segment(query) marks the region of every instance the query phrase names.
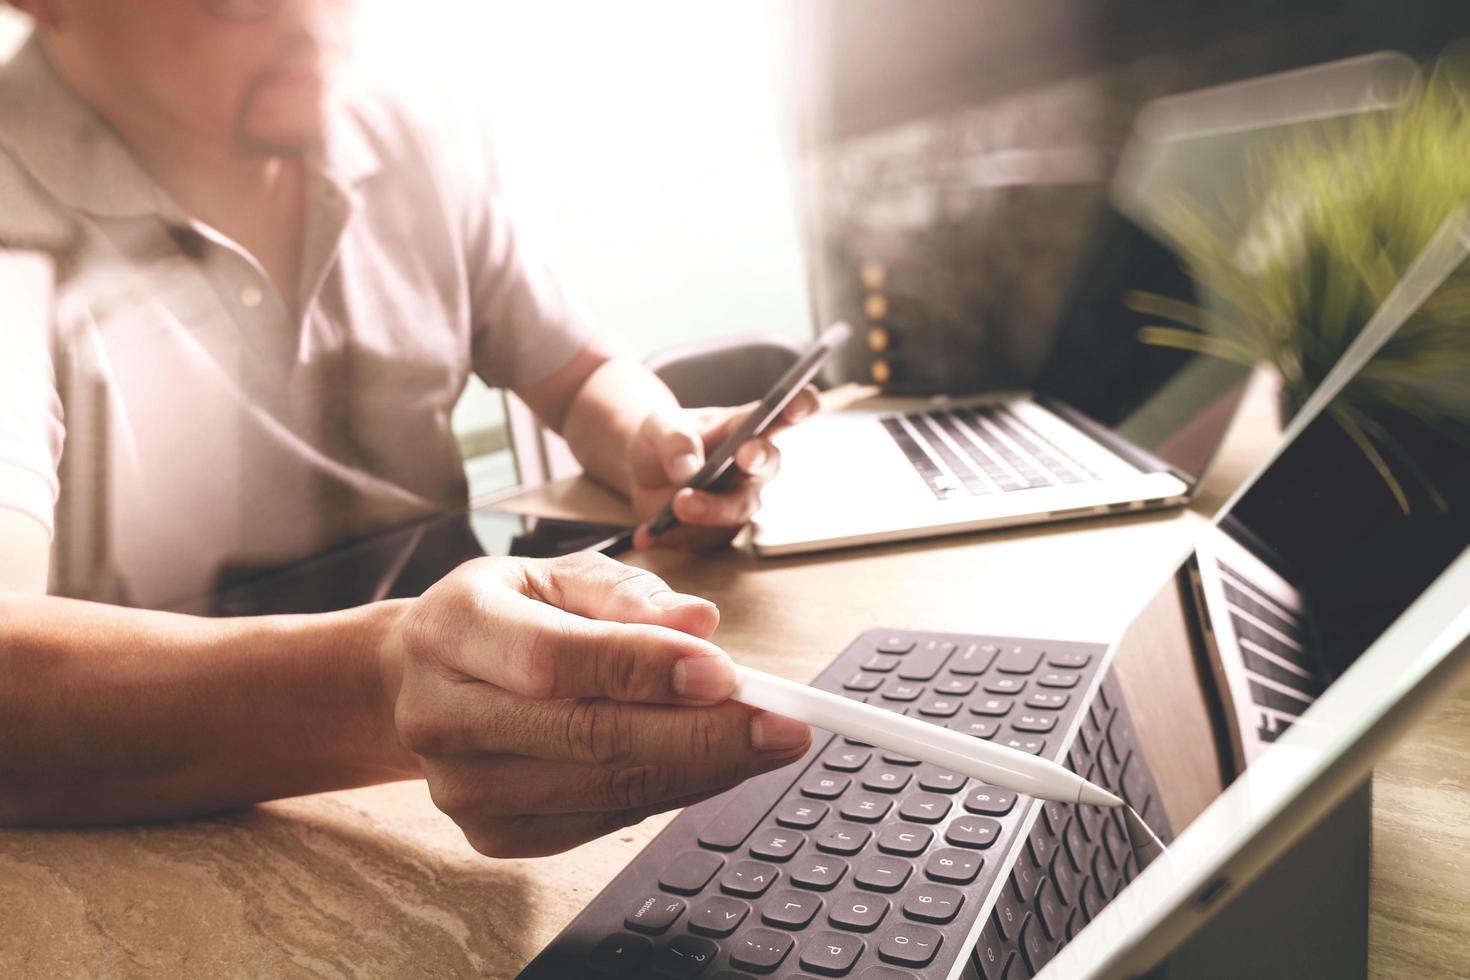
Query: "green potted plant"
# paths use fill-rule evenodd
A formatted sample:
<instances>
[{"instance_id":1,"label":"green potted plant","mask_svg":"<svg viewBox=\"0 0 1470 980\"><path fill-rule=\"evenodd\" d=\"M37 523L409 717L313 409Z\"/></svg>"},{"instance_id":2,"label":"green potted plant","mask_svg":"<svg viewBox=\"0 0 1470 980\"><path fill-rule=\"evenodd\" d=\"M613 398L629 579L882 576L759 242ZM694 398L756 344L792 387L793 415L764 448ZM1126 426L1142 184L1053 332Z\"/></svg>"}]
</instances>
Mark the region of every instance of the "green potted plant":
<instances>
[{"instance_id":1,"label":"green potted plant","mask_svg":"<svg viewBox=\"0 0 1470 980\"><path fill-rule=\"evenodd\" d=\"M1395 108L1321 124L1251 159L1251 218L1242 236L1212 202L1178 199L1161 208L1162 223L1208 304L1197 305L1139 291L1127 295L1128 306L1165 321L1140 330L1143 342L1193 350L1250 364L1268 362L1281 378L1284 415L1293 412L1334 365L1452 212L1470 203L1470 60L1464 51L1447 53L1431 68L1420 94ZM1411 508L1410 484L1443 507L1415 432L1424 427L1458 440L1470 440L1470 263L1459 267L1328 408L1328 414L1378 473L1402 510Z\"/></svg>"}]
</instances>

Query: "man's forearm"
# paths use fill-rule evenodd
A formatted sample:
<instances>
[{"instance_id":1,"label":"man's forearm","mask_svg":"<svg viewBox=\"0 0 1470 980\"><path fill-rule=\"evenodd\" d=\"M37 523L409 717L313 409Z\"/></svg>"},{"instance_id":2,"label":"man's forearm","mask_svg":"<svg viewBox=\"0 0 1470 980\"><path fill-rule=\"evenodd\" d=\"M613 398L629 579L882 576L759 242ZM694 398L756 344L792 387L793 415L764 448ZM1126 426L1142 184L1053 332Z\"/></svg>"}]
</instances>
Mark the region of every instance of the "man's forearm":
<instances>
[{"instance_id":1,"label":"man's forearm","mask_svg":"<svg viewBox=\"0 0 1470 980\"><path fill-rule=\"evenodd\" d=\"M0 825L75 824L176 817L209 812L281 797L413 776L415 763L394 736L391 703L378 666L378 644L403 607L395 602L330 614L213 620L53 598L0 593Z\"/></svg>"},{"instance_id":2,"label":"man's forearm","mask_svg":"<svg viewBox=\"0 0 1470 980\"><path fill-rule=\"evenodd\" d=\"M628 469L629 445L646 418L654 412L675 410L679 405L666 387L646 368L631 359L619 357L608 360L592 373L578 391L567 414L562 433L578 460L591 475L626 494L630 491L632 480Z\"/></svg>"}]
</instances>

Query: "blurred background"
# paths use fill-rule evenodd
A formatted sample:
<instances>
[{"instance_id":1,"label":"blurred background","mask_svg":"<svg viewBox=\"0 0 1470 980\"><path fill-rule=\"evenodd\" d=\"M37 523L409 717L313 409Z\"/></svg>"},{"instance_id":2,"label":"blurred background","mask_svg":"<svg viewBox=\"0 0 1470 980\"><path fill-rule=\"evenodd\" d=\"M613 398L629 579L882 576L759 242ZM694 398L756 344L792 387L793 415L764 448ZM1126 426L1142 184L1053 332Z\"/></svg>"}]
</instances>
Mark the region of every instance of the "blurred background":
<instances>
[{"instance_id":1,"label":"blurred background","mask_svg":"<svg viewBox=\"0 0 1470 980\"><path fill-rule=\"evenodd\" d=\"M1119 299L1127 288L1177 295L1190 289L1176 259L1112 210L1107 187L1138 107L1158 96L1375 50L1396 49L1422 60L1470 30L1470 8L1462 2L1115 0L745 0L694 4L649 0L614 5L566 0L524 3L365 0L364 69L429 107L467 109L489 132L488 145L467 142L465 154L492 153L523 228L607 333L640 357L683 342L753 332L805 339L819 325L843 316L860 328L834 374L907 394L1031 386L1044 377L1057 343L1136 332L1139 320ZM503 398L473 380L454 418L476 498L517 482ZM20 42L22 18L0 5L0 56Z\"/></svg>"}]
</instances>

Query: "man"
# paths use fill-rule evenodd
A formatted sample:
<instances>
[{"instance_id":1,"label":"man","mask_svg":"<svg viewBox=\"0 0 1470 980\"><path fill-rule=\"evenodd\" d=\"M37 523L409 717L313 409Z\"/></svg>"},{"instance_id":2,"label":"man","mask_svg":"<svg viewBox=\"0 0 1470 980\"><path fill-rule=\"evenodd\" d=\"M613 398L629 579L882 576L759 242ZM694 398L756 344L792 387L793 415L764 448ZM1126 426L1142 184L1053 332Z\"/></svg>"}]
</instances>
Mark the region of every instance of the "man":
<instances>
[{"instance_id":1,"label":"man","mask_svg":"<svg viewBox=\"0 0 1470 980\"><path fill-rule=\"evenodd\" d=\"M798 758L810 742L806 727L730 703L730 661L707 641L719 615L709 602L672 592L653 576L595 556L541 563L490 559L465 564L416 600L379 603L329 615L205 620L88 601L99 597L156 609L203 582L222 582L464 504L465 486L447 419L469 371L514 390L569 443L589 472L626 492L643 520L670 497L736 415L684 413L652 375L593 341L553 281L523 251L490 183L452 170L431 134L385 100L349 97L334 84L354 13L348 0L13 0L37 22L36 36L0 76L0 245L48 254L55 263L55 296L46 325L8 324L0 381L0 590L0 823L80 823L186 815L287 795L423 774L436 801L484 853L549 854ZM775 447L755 439L736 455L743 482L722 495L679 491L671 543L704 548L725 541L750 514L778 462ZM807 392L786 421L814 410Z\"/></svg>"}]
</instances>

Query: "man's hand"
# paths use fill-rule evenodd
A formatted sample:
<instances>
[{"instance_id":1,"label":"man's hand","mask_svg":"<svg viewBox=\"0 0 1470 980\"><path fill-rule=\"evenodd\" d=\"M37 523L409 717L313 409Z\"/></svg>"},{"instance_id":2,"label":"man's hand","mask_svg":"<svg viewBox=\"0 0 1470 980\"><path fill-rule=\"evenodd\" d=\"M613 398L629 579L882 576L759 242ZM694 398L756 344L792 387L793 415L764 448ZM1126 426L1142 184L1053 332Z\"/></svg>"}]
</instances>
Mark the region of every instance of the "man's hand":
<instances>
[{"instance_id":1,"label":"man's hand","mask_svg":"<svg viewBox=\"0 0 1470 980\"><path fill-rule=\"evenodd\" d=\"M719 621L716 607L702 599L673 592L654 575L594 554L551 560L480 559L461 566L404 609L380 651L400 741L418 757L435 803L460 825L472 846L489 856L524 857L556 853L671 808L686 806L801 757L811 742L806 725L727 701L735 680L728 656L706 640Z\"/></svg>"},{"instance_id":2,"label":"man's hand","mask_svg":"<svg viewBox=\"0 0 1470 980\"><path fill-rule=\"evenodd\" d=\"M629 468L632 477L631 502L640 524L634 539L635 547L668 546L710 549L726 545L759 508L761 489L779 469L779 451L768 437L816 412L819 406L816 389L809 387L797 395L763 436L747 441L735 453L732 481L718 493L681 488L705 462L706 455L755 409L755 403L738 407L654 412L646 418L629 446ZM649 532L647 523L671 497L680 525L655 538Z\"/></svg>"}]
</instances>

